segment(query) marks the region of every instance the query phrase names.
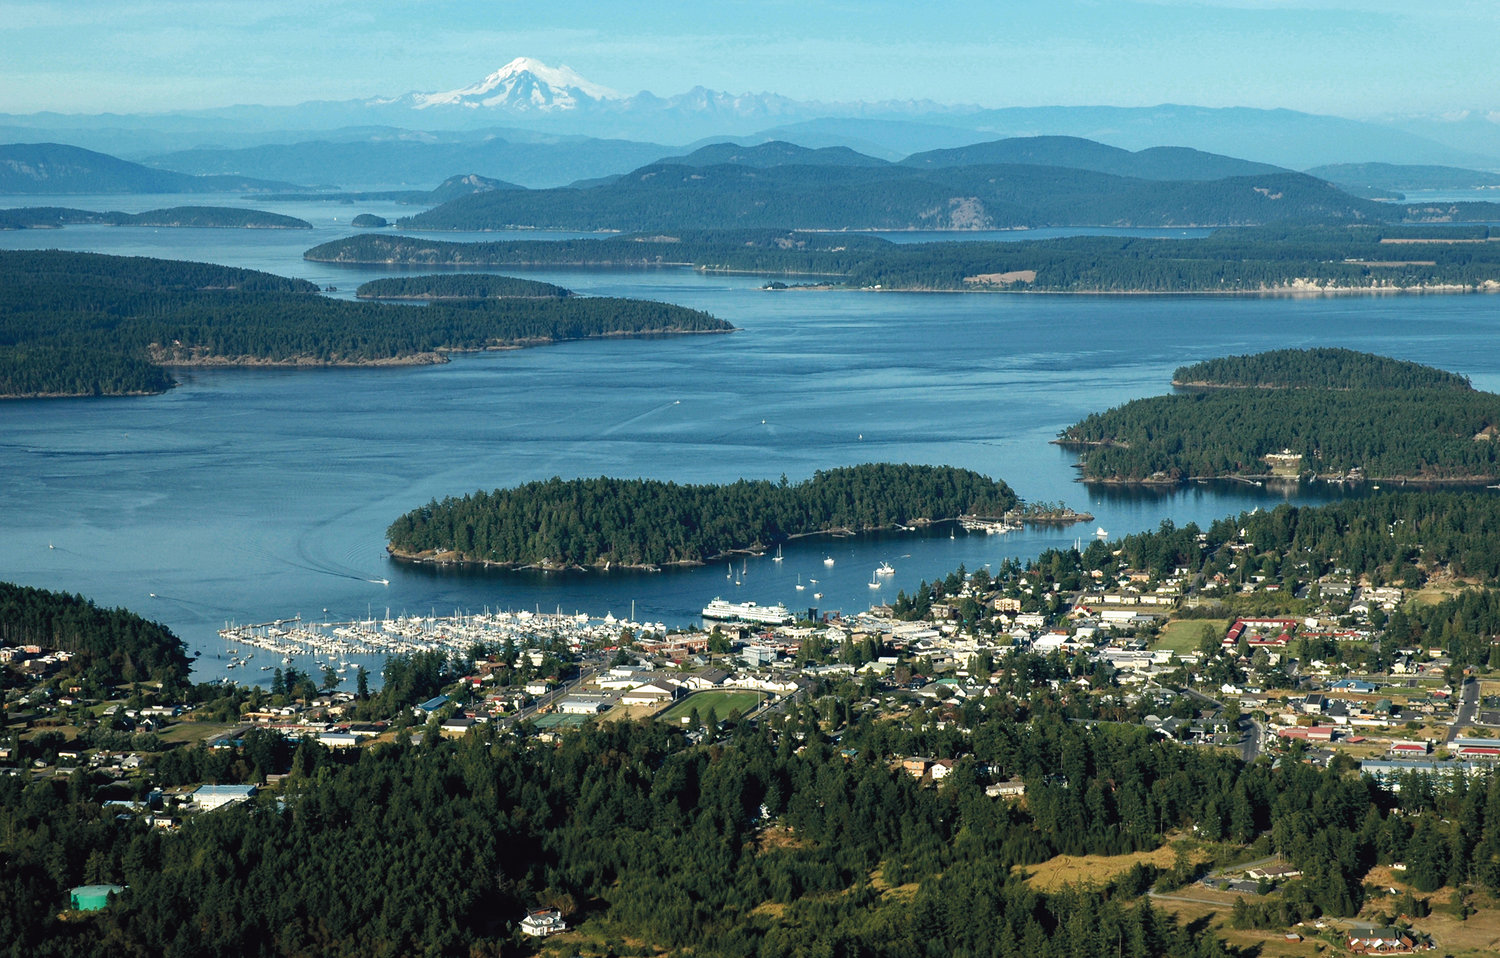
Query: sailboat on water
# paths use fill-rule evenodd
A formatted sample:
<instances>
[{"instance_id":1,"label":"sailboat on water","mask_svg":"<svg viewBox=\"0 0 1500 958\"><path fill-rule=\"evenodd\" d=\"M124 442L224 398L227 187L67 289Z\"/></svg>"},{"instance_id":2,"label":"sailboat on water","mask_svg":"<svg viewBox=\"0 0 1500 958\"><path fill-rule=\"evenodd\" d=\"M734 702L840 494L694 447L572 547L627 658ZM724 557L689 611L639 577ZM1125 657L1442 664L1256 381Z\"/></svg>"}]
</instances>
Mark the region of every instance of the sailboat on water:
<instances>
[{"instance_id":1,"label":"sailboat on water","mask_svg":"<svg viewBox=\"0 0 1500 958\"><path fill-rule=\"evenodd\" d=\"M800 574L799 572L797 582L795 588L799 591L805 590L805 587L801 581Z\"/></svg>"},{"instance_id":2,"label":"sailboat on water","mask_svg":"<svg viewBox=\"0 0 1500 958\"><path fill-rule=\"evenodd\" d=\"M781 545L778 545L777 551L773 559L774 562L782 562L784 557L783 557Z\"/></svg>"}]
</instances>

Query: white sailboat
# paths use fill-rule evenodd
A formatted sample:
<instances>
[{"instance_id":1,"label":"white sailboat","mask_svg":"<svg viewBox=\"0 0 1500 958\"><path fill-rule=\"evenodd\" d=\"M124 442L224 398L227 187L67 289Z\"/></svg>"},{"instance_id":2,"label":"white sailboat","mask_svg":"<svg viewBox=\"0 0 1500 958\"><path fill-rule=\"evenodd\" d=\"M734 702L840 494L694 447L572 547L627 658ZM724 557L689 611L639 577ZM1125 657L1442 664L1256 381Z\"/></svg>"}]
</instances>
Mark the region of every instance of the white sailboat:
<instances>
[{"instance_id":1,"label":"white sailboat","mask_svg":"<svg viewBox=\"0 0 1500 958\"><path fill-rule=\"evenodd\" d=\"M778 544L777 552L773 558L773 561L778 563L783 561L782 547Z\"/></svg>"},{"instance_id":2,"label":"white sailboat","mask_svg":"<svg viewBox=\"0 0 1500 958\"><path fill-rule=\"evenodd\" d=\"M805 590L805 586L802 584L799 572L797 582L795 586L796 590L800 591Z\"/></svg>"}]
</instances>

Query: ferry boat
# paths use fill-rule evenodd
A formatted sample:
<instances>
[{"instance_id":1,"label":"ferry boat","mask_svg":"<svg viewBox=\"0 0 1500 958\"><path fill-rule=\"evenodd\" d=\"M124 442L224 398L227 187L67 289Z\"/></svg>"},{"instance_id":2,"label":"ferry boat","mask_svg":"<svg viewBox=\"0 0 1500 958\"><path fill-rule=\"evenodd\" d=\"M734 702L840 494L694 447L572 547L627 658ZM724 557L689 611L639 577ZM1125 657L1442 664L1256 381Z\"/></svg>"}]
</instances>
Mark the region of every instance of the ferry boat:
<instances>
[{"instance_id":1,"label":"ferry boat","mask_svg":"<svg viewBox=\"0 0 1500 958\"><path fill-rule=\"evenodd\" d=\"M717 597L702 610L702 617L709 620L732 621L741 621L766 624L780 625L792 623L795 619L782 603L763 607L752 601L741 603L732 603Z\"/></svg>"}]
</instances>

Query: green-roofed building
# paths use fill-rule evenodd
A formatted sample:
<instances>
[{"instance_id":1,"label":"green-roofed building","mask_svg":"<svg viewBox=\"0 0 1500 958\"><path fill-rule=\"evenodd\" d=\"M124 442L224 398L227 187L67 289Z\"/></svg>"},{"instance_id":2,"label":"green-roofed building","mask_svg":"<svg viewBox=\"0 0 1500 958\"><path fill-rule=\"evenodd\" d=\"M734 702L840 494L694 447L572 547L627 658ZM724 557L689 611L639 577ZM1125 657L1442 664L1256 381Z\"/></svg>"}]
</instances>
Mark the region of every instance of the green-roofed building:
<instances>
[{"instance_id":1,"label":"green-roofed building","mask_svg":"<svg viewBox=\"0 0 1500 958\"><path fill-rule=\"evenodd\" d=\"M70 903L72 908L81 911L96 911L106 908L110 894L117 895L124 891L124 886L113 884L96 884L75 887L70 890Z\"/></svg>"}]
</instances>

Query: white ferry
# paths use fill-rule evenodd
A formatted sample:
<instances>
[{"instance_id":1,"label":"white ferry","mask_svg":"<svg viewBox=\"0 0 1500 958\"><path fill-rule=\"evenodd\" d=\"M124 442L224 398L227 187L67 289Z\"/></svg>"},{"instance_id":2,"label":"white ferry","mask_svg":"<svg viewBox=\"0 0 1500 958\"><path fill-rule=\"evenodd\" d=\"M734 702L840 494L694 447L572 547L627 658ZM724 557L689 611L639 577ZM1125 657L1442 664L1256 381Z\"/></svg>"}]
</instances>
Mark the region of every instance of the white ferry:
<instances>
[{"instance_id":1,"label":"white ferry","mask_svg":"<svg viewBox=\"0 0 1500 958\"><path fill-rule=\"evenodd\" d=\"M789 624L795 620L793 616L781 602L773 606L760 607L756 602L732 603L717 597L702 610L702 618L710 620L733 621L741 621L776 625Z\"/></svg>"}]
</instances>

